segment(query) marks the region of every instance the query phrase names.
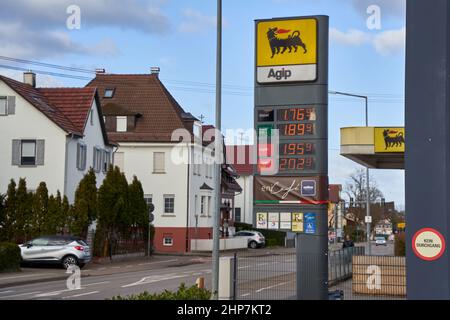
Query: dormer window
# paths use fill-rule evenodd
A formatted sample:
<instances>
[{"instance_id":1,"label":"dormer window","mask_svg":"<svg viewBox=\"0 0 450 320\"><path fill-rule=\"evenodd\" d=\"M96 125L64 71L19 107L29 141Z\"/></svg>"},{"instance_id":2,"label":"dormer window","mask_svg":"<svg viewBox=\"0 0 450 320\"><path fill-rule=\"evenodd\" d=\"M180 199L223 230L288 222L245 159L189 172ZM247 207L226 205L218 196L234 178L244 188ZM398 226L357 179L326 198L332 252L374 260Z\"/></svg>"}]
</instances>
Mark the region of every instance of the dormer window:
<instances>
[{"instance_id":1,"label":"dormer window","mask_svg":"<svg viewBox=\"0 0 450 320\"><path fill-rule=\"evenodd\" d=\"M114 88L107 88L106 90L105 88L104 98L113 98L115 90Z\"/></svg>"}]
</instances>

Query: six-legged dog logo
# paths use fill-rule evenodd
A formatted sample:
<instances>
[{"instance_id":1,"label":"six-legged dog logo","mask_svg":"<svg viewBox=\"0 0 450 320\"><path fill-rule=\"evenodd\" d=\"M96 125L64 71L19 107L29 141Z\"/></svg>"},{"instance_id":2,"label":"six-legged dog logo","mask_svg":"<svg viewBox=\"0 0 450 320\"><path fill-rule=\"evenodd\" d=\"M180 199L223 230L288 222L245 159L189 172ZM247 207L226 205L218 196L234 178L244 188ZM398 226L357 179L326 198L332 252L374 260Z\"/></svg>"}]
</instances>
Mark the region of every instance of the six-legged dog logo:
<instances>
[{"instance_id":1,"label":"six-legged dog logo","mask_svg":"<svg viewBox=\"0 0 450 320\"><path fill-rule=\"evenodd\" d=\"M389 148L400 147L404 145L405 143L404 134L395 130L391 130L387 129L383 131L383 133L385 144L385 150L388 150Z\"/></svg>"},{"instance_id":2,"label":"six-legged dog logo","mask_svg":"<svg viewBox=\"0 0 450 320\"><path fill-rule=\"evenodd\" d=\"M297 53L298 47L302 47L305 55L308 51L306 45L302 40L300 31L296 30L291 33L292 30L280 29L276 28L270 28L267 34L270 45L272 52L272 59L276 55L280 54L284 54L288 49L291 54L292 50ZM289 34L287 38L281 38L281 34Z\"/></svg>"}]
</instances>

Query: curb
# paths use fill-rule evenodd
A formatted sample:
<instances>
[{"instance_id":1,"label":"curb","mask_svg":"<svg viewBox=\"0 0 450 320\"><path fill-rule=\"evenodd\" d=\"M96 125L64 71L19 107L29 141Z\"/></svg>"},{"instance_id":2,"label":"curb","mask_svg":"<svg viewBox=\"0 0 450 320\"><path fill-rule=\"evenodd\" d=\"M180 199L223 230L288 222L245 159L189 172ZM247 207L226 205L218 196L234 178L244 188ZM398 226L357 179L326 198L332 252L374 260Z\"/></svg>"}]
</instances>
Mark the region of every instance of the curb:
<instances>
[{"instance_id":1,"label":"curb","mask_svg":"<svg viewBox=\"0 0 450 320\"><path fill-rule=\"evenodd\" d=\"M55 276L57 277L47 278L41 278L29 280L24 280L7 283L2 283L0 284L0 288L7 288L11 287L20 286L31 284L41 283L46 282L62 280L66 280L69 276Z\"/></svg>"}]
</instances>

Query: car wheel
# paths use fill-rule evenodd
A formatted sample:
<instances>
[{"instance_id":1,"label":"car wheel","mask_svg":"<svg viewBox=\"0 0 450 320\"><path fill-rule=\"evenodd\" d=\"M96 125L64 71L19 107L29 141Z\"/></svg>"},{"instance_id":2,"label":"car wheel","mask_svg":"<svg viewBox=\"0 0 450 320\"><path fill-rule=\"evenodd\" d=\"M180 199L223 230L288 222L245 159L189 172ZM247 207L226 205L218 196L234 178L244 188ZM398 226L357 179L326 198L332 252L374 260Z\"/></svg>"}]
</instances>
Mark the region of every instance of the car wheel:
<instances>
[{"instance_id":1,"label":"car wheel","mask_svg":"<svg viewBox=\"0 0 450 320\"><path fill-rule=\"evenodd\" d=\"M71 266L74 265L78 266L78 260L75 256L71 255L67 255L69 256L64 257L62 261L62 266L66 269L67 269Z\"/></svg>"},{"instance_id":2,"label":"car wheel","mask_svg":"<svg viewBox=\"0 0 450 320\"><path fill-rule=\"evenodd\" d=\"M255 249L257 248L257 243L255 241L251 241L253 242L250 242L250 248Z\"/></svg>"}]
</instances>

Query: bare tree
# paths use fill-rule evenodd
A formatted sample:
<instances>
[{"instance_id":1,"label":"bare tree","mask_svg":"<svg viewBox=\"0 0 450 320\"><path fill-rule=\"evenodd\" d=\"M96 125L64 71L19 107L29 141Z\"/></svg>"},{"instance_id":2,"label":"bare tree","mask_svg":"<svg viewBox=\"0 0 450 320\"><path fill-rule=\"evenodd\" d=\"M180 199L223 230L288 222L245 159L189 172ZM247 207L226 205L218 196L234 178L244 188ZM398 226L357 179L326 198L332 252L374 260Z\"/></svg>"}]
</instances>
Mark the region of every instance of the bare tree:
<instances>
[{"instance_id":1,"label":"bare tree","mask_svg":"<svg viewBox=\"0 0 450 320\"><path fill-rule=\"evenodd\" d=\"M364 169L358 169L357 171L350 175L344 188L344 192L350 200L350 206L348 212L354 220L357 225L362 225L364 222L364 218L366 215L366 201L367 197L366 178L366 173ZM379 189L376 182L373 178L370 179L369 192L369 199L371 204L372 228L373 229L377 223L385 218L382 210L380 210L380 206L373 206L374 203L384 197L382 192Z\"/></svg>"}]
</instances>

